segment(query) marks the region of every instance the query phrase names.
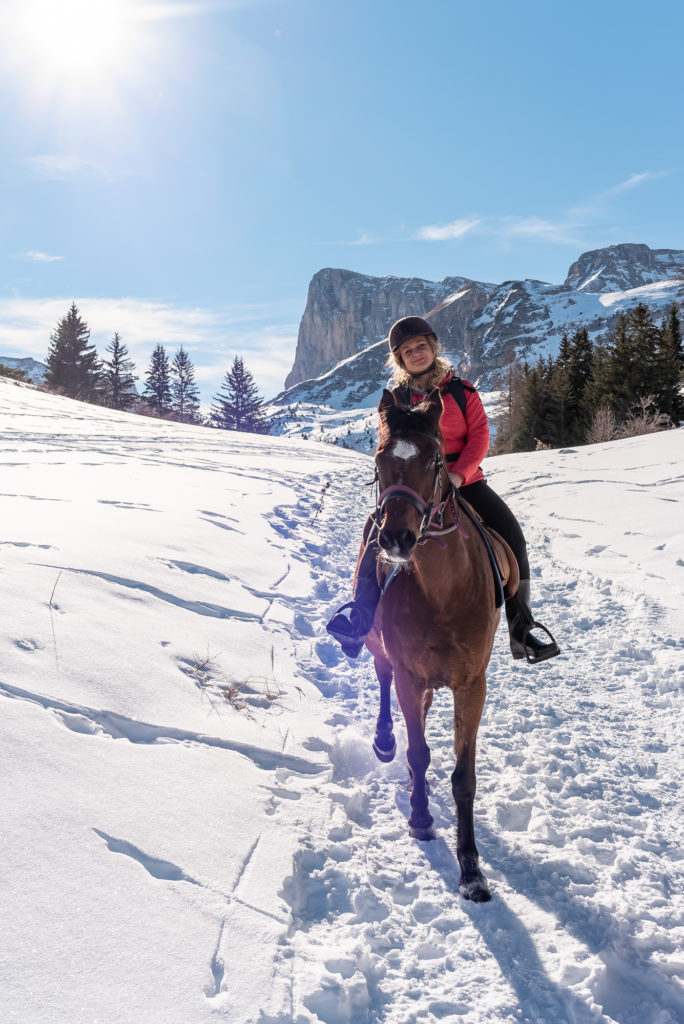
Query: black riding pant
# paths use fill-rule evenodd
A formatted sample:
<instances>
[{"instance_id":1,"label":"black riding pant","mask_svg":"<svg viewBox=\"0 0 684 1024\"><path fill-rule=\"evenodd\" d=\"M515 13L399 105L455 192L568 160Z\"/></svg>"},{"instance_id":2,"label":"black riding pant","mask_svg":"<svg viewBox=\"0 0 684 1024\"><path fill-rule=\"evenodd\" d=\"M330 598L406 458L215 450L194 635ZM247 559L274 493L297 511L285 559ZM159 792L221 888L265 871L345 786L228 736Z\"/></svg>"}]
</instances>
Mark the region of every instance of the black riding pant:
<instances>
[{"instance_id":1,"label":"black riding pant","mask_svg":"<svg viewBox=\"0 0 684 1024\"><path fill-rule=\"evenodd\" d=\"M486 526L495 530L510 546L518 562L521 579L529 579L530 572L525 538L517 518L499 495L489 487L484 479L460 488L459 493L474 509L480 516Z\"/></svg>"}]
</instances>

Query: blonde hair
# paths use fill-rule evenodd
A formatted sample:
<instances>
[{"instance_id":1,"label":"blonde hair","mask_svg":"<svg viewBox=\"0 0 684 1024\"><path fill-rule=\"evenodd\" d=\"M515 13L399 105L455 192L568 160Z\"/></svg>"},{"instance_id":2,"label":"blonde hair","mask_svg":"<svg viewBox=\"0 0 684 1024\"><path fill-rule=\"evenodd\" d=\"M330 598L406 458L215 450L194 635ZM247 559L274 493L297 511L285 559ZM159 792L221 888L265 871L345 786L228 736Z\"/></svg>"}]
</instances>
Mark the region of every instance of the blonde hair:
<instances>
[{"instance_id":1,"label":"blonde hair","mask_svg":"<svg viewBox=\"0 0 684 1024\"><path fill-rule=\"evenodd\" d=\"M390 372L389 387L393 388L406 385L419 391L426 393L438 386L444 378L452 369L451 364L441 353L441 347L436 335L428 335L427 339L435 357L433 366L428 375L421 375L419 388L415 383L417 379L410 374L404 365L399 350L391 351L387 360L386 365Z\"/></svg>"}]
</instances>

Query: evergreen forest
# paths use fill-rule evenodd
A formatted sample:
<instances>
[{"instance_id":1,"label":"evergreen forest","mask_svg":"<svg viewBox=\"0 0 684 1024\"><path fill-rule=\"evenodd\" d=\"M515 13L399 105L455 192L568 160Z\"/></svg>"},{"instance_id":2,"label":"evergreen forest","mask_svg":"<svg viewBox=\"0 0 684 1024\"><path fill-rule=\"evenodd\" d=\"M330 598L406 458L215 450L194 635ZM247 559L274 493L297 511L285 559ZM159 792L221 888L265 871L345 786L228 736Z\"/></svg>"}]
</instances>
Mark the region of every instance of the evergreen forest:
<instances>
[{"instance_id":1,"label":"evergreen forest","mask_svg":"<svg viewBox=\"0 0 684 1024\"><path fill-rule=\"evenodd\" d=\"M540 358L532 367L512 358L499 380L502 391L496 418L496 437L492 451L496 454L598 442L675 427L684 417L683 377L684 355L679 314L674 304L660 325L656 323L648 307L640 303L629 313L620 317L609 335L593 344L584 328L577 329L570 337L564 335L557 357Z\"/></svg>"}]
</instances>

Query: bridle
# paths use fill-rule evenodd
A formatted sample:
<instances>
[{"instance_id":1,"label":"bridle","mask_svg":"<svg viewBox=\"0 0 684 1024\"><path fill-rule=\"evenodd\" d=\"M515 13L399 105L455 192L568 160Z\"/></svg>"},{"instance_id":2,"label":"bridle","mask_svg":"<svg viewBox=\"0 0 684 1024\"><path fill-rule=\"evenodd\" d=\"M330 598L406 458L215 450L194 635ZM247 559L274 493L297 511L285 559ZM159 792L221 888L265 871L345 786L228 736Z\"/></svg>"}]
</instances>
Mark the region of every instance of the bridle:
<instances>
[{"instance_id":1,"label":"bridle","mask_svg":"<svg viewBox=\"0 0 684 1024\"><path fill-rule=\"evenodd\" d=\"M390 485L377 495L374 519L377 527L380 528L386 506L389 501L399 499L407 501L418 511L422 518L417 537L416 544L422 543L430 539L437 539L455 530L459 531L464 537L468 537L461 524L455 488L452 483L445 498L438 502L437 498L440 493L442 484L442 474L446 472L441 450L441 445L438 437L432 437L436 447L435 470L431 497L428 502L415 490L403 484ZM453 525L444 527L444 514L448 507L452 509ZM379 473L376 455L376 463L374 483L379 484Z\"/></svg>"}]
</instances>

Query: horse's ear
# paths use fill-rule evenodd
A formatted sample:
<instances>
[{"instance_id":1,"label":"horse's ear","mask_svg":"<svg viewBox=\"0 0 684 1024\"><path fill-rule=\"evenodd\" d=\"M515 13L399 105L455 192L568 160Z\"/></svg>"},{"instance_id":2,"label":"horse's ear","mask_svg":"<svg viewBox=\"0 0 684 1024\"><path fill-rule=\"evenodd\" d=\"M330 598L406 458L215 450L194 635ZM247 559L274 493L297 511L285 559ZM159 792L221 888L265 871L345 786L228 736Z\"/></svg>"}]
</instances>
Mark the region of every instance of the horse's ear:
<instances>
[{"instance_id":1,"label":"horse's ear","mask_svg":"<svg viewBox=\"0 0 684 1024\"><path fill-rule=\"evenodd\" d=\"M393 394L386 387L383 391L377 411L381 412L395 406L395 399Z\"/></svg>"},{"instance_id":2,"label":"horse's ear","mask_svg":"<svg viewBox=\"0 0 684 1024\"><path fill-rule=\"evenodd\" d=\"M425 402L425 411L433 428L437 431L443 410L443 403L441 394L439 388L435 388L430 394Z\"/></svg>"}]
</instances>

